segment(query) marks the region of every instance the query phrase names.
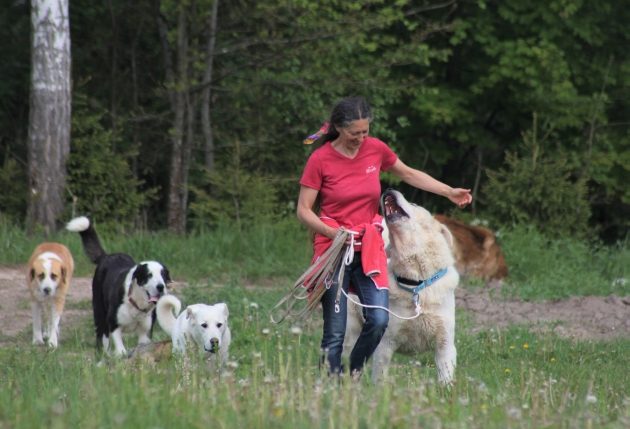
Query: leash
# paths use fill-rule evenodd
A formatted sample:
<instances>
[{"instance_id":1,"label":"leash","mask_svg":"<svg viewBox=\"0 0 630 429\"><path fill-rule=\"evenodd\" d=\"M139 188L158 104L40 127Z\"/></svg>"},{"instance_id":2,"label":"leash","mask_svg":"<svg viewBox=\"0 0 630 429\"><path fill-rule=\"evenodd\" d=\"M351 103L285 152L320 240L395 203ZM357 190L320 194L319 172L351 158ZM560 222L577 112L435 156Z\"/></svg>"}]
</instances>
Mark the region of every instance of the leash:
<instances>
[{"instance_id":1,"label":"leash","mask_svg":"<svg viewBox=\"0 0 630 429\"><path fill-rule=\"evenodd\" d=\"M340 289L349 301L362 308L380 309L401 320L412 320L418 317L422 314L421 304L419 298L419 293L436 282L445 275L447 274L448 270L447 268L443 268L426 280L417 281L408 279L403 277L395 276L397 285L402 289L411 293L412 293L412 299L415 309L415 314L412 316L402 316L397 314L385 307L381 306L363 304L355 300L351 297L340 287ZM402 283L415 286L413 287L404 286ZM335 310L338 312L336 306Z\"/></svg>"},{"instance_id":2,"label":"leash","mask_svg":"<svg viewBox=\"0 0 630 429\"><path fill-rule=\"evenodd\" d=\"M319 303L323 294L334 285L342 284L344 274L343 265L348 253L346 241L351 232L341 227L329 248L301 275L292 287L289 293L279 300L277 304L270 311L270 318L273 323L278 324L288 317L295 318L302 318L309 314ZM293 309L297 303L306 300L303 309ZM273 313L278 310L283 306L283 312L278 317L274 317Z\"/></svg>"}]
</instances>

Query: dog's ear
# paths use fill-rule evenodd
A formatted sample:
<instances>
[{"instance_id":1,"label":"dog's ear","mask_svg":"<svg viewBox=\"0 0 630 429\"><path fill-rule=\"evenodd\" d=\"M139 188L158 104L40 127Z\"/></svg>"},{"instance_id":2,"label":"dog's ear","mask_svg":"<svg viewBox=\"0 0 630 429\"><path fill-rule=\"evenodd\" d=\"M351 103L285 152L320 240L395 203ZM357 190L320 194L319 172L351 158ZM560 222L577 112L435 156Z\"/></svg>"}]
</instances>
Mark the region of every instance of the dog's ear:
<instances>
[{"instance_id":1,"label":"dog's ear","mask_svg":"<svg viewBox=\"0 0 630 429\"><path fill-rule=\"evenodd\" d=\"M148 265L146 264L139 264L134 271L132 278L132 280L136 280L137 284L142 285L146 284L148 281L149 276L149 272Z\"/></svg>"},{"instance_id":2,"label":"dog's ear","mask_svg":"<svg viewBox=\"0 0 630 429\"><path fill-rule=\"evenodd\" d=\"M437 221L435 221L439 224L440 232L445 238L450 249L453 250L454 246L454 242L452 234L448 228L443 224Z\"/></svg>"},{"instance_id":3,"label":"dog's ear","mask_svg":"<svg viewBox=\"0 0 630 429\"><path fill-rule=\"evenodd\" d=\"M171 283L172 283L169 270L163 265L162 266L161 274L164 281L167 285Z\"/></svg>"},{"instance_id":4,"label":"dog's ear","mask_svg":"<svg viewBox=\"0 0 630 429\"><path fill-rule=\"evenodd\" d=\"M186 308L186 319L193 319L194 321L195 315L195 314L192 308L190 306Z\"/></svg>"},{"instance_id":5,"label":"dog's ear","mask_svg":"<svg viewBox=\"0 0 630 429\"><path fill-rule=\"evenodd\" d=\"M227 319L229 315L229 311L227 305L228 304L222 303L217 303L219 304L215 304L225 317Z\"/></svg>"}]
</instances>

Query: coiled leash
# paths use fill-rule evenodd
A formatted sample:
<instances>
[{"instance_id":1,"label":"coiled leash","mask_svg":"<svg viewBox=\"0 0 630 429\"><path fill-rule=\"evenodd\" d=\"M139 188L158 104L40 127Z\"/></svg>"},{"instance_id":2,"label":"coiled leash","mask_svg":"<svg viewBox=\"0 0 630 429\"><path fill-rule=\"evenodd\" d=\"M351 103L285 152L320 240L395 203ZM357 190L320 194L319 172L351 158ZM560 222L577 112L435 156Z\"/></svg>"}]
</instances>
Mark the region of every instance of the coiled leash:
<instances>
[{"instance_id":1,"label":"coiled leash","mask_svg":"<svg viewBox=\"0 0 630 429\"><path fill-rule=\"evenodd\" d=\"M346 229L340 228L328 249L306 270L294 284L289 293L279 300L277 304L271 309L270 316L272 322L278 324L287 318L301 319L307 315L318 305L323 294L333 286L342 284L344 273L344 261L347 257L348 251L346 242L352 233ZM307 301L302 309L293 309L298 301ZM274 312L281 312L278 317L274 317ZM338 311L338 297L336 303L336 311ZM349 246L354 255L353 246Z\"/></svg>"}]
</instances>

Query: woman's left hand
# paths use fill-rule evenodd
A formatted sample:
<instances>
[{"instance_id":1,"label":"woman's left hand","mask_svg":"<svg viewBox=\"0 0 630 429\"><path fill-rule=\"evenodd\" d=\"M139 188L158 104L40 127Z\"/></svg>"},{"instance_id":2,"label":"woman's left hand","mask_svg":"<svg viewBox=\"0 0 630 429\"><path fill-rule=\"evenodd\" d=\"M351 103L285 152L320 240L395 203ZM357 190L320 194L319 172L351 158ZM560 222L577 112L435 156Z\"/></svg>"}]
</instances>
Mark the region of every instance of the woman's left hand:
<instances>
[{"instance_id":1,"label":"woman's left hand","mask_svg":"<svg viewBox=\"0 0 630 429\"><path fill-rule=\"evenodd\" d=\"M462 208L466 206L472 202L472 197L470 189L452 188L448 196L449 199L459 207Z\"/></svg>"}]
</instances>

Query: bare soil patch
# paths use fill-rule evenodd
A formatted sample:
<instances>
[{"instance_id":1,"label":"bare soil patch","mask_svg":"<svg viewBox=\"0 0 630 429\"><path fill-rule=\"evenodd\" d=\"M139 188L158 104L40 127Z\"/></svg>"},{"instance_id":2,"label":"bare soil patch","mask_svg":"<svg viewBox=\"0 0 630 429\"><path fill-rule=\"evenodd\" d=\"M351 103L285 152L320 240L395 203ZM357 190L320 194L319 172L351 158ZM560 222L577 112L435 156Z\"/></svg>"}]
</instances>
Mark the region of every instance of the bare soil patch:
<instances>
[{"instance_id":1,"label":"bare soil patch","mask_svg":"<svg viewBox=\"0 0 630 429\"><path fill-rule=\"evenodd\" d=\"M541 302L530 302L502 299L497 288L472 288L460 287L457 292L457 307L466 311L471 317L474 332L495 327L503 328L515 324L527 326L537 331L554 333L562 337L580 340L612 340L618 338L630 338L630 297L611 296L607 297L575 297L565 300ZM15 344L25 338L30 342L31 318L30 301L25 278L25 266L0 266L0 346ZM75 277L69 291L61 324L61 335L71 327L91 319L91 277Z\"/></svg>"}]
</instances>

